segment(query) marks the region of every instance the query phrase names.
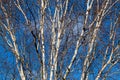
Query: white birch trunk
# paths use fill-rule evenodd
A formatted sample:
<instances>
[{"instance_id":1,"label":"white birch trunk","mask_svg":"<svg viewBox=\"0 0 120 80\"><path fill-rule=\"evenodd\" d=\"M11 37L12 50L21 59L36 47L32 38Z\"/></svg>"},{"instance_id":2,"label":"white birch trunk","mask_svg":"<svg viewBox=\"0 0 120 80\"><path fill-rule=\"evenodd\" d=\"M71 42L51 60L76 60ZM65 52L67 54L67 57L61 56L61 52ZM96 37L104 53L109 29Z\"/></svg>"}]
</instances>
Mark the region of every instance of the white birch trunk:
<instances>
[{"instance_id":1,"label":"white birch trunk","mask_svg":"<svg viewBox=\"0 0 120 80\"><path fill-rule=\"evenodd\" d=\"M50 58L50 68L51 66L50 73L50 80L53 80L54 67L54 62L53 64L54 58L53 60L55 53L55 43L56 39L55 26L55 22L56 12L56 8L55 10L54 17L52 23L52 48Z\"/></svg>"},{"instance_id":2,"label":"white birch trunk","mask_svg":"<svg viewBox=\"0 0 120 80\"><path fill-rule=\"evenodd\" d=\"M88 72L87 74L86 71L89 65L90 64L88 59L90 55L92 52L95 40L97 36L97 33L101 24L103 17L105 14L104 13L108 5L109 1L110 0L107 0L107 1L105 5L98 14L97 18L98 16L97 20L96 27L94 30L93 34L92 39L89 45L88 53L84 61L84 62L83 66L84 64L81 78L81 80L87 80L86 75L87 77Z\"/></svg>"},{"instance_id":3,"label":"white birch trunk","mask_svg":"<svg viewBox=\"0 0 120 80\"><path fill-rule=\"evenodd\" d=\"M5 28L9 33L13 43L13 46L11 47L14 54L16 58L16 62L18 63L18 61L20 61L20 57L17 44L16 43L16 38L14 34L13 33L12 31L11 33L11 29L10 25L8 17L7 19L8 13L7 15L5 7L1 4L1 7L3 12L6 17L6 19L7 25L6 25L3 23L2 23ZM19 67L19 64L17 64L17 67L20 75L21 80L25 80L26 78L25 77L23 67L21 62ZM9 44L8 43L8 45L9 45Z\"/></svg>"},{"instance_id":4,"label":"white birch trunk","mask_svg":"<svg viewBox=\"0 0 120 80\"><path fill-rule=\"evenodd\" d=\"M45 61L45 53L44 40L44 23L45 13L44 15L45 11L46 5L45 1L42 0L41 3L41 18L40 25L41 25L40 29L42 41L42 45L41 49L42 55L42 80L46 80L47 79L46 76Z\"/></svg>"},{"instance_id":5,"label":"white birch trunk","mask_svg":"<svg viewBox=\"0 0 120 80\"><path fill-rule=\"evenodd\" d=\"M115 51L119 49L119 48L118 44L115 48L114 50L114 47L113 47L112 48L112 50L108 61L107 62L107 63L104 62L104 63L101 69L96 77L96 79L94 80L99 80L100 77L102 73L107 66L107 65L111 63L112 58ZM112 28L112 24L111 27L112 29L110 31L110 40L112 40L112 46L113 46L114 46L115 39L114 29ZM106 54L104 58L104 60L105 60L109 47L109 44L106 49ZM118 21L118 18L117 18L113 26L115 28L116 25ZM113 63L111 67L112 69L112 66L116 64L117 63L117 59L115 62L116 63ZM106 77L102 78L105 79L105 78ZM108 70L109 70L109 69L108 68Z\"/></svg>"}]
</instances>

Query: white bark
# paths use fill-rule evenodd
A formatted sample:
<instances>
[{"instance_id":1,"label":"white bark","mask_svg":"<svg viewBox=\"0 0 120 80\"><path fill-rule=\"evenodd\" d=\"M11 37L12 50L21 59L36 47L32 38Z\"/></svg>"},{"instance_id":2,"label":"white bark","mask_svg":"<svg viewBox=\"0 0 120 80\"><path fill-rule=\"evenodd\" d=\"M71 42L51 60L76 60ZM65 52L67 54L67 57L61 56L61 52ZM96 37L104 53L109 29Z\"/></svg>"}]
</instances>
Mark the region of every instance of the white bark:
<instances>
[{"instance_id":1,"label":"white bark","mask_svg":"<svg viewBox=\"0 0 120 80\"><path fill-rule=\"evenodd\" d=\"M29 22L25 13L21 7L20 2L19 4L19 0L16 0L17 3L14 2L14 3L19 10L20 10L24 17L26 21L26 23L28 26Z\"/></svg>"},{"instance_id":2,"label":"white bark","mask_svg":"<svg viewBox=\"0 0 120 80\"><path fill-rule=\"evenodd\" d=\"M40 29L42 42L41 53L42 51L42 80L46 80L47 79L46 76L46 70L45 66L46 68L45 63L45 53L44 40L44 23L45 13L44 15L46 6L46 1L42 0L41 3L41 18L40 25L41 25Z\"/></svg>"},{"instance_id":3,"label":"white bark","mask_svg":"<svg viewBox=\"0 0 120 80\"><path fill-rule=\"evenodd\" d=\"M118 45L114 48L114 42L115 42L115 34L114 34L114 29L118 21L118 18L116 20L113 26L111 25L111 27L112 29L110 30L110 39L112 41L112 50L108 61L107 61L107 63L104 62L103 66L102 67L97 76L97 75L95 80L99 80L99 79L103 71L104 71L104 69L107 67L107 65L110 64L113 56L114 52L119 49L119 46ZM105 60L109 47L109 46L106 48L106 54L105 54L104 60ZM111 69L113 65L115 65L119 61L117 60L112 64ZM108 69L108 70L110 70ZM113 27L113 28L112 27ZM111 31L112 30L112 31ZM105 79L105 78L104 78Z\"/></svg>"},{"instance_id":4,"label":"white bark","mask_svg":"<svg viewBox=\"0 0 120 80\"><path fill-rule=\"evenodd\" d=\"M107 0L107 1L105 5L98 14L97 19L96 28L94 30L93 34L92 39L89 45L88 53L84 61L84 62L83 66L84 64L81 78L81 80L87 80L86 75L89 73L86 73L86 71L90 64L88 59L90 55L92 52L93 48L97 35L97 33L101 24L103 17L105 14L104 13L108 5L109 1L110 0Z\"/></svg>"},{"instance_id":5,"label":"white bark","mask_svg":"<svg viewBox=\"0 0 120 80\"><path fill-rule=\"evenodd\" d=\"M18 59L16 59L17 66L21 79L22 80L26 80L24 73L23 66L21 62L20 64Z\"/></svg>"},{"instance_id":6,"label":"white bark","mask_svg":"<svg viewBox=\"0 0 120 80\"><path fill-rule=\"evenodd\" d=\"M9 19L7 18L8 14L7 15L6 10L2 4L1 3L1 7L5 16L6 16L6 20L7 24L6 26L5 24L1 22L7 31L8 31L13 43L13 46L11 50L12 50L16 58L16 62L20 61L20 57L17 44L16 42L16 38L14 34L11 30L10 23L9 24ZM17 66L21 79L21 80L25 80L25 77L23 67L21 62L19 67L19 64L17 64ZM8 43L8 45L9 45L9 44Z\"/></svg>"},{"instance_id":7,"label":"white bark","mask_svg":"<svg viewBox=\"0 0 120 80\"><path fill-rule=\"evenodd\" d=\"M69 73L73 63L75 59L78 52L79 46L79 39L77 42L75 51L71 61L68 67L67 68L67 69L64 76L64 80L66 80L66 78L68 74Z\"/></svg>"},{"instance_id":8,"label":"white bark","mask_svg":"<svg viewBox=\"0 0 120 80\"><path fill-rule=\"evenodd\" d=\"M50 68L51 66L50 73L50 80L54 80L53 79L54 65L53 60L55 53L55 43L56 39L55 26L55 22L56 12L56 8L55 10L54 17L52 21L52 48L50 56Z\"/></svg>"},{"instance_id":9,"label":"white bark","mask_svg":"<svg viewBox=\"0 0 120 80\"><path fill-rule=\"evenodd\" d=\"M54 56L54 74L55 80L57 80L57 72L56 74L57 70L57 61L59 49L61 40L60 38L62 30L63 29L59 29L61 28L60 16L59 12L60 14L60 10L57 6L57 16L56 14L57 19L57 23L58 29L57 38L56 42L57 40L56 45L56 52ZM59 7L61 6L59 5L58 5Z\"/></svg>"}]
</instances>

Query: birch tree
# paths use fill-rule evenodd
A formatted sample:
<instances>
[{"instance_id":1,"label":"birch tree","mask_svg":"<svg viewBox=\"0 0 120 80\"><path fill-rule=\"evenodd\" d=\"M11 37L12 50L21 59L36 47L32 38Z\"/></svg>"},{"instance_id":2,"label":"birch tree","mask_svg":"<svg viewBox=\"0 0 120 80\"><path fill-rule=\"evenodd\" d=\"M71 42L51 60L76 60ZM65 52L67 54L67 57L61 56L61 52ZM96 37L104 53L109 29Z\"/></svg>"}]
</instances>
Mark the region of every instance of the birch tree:
<instances>
[{"instance_id":1,"label":"birch tree","mask_svg":"<svg viewBox=\"0 0 120 80\"><path fill-rule=\"evenodd\" d=\"M1 41L5 44L5 48L12 52L15 58L16 67L13 69L18 71L19 74L15 74L17 79L18 76L22 80L27 80L31 79L40 80L94 80L105 80L113 78L113 75L119 74L120 68L114 69L119 65L120 59L120 35L119 37L120 31L120 23L119 25L120 19L120 1L118 0L61 0L0 0L0 37ZM13 79L12 76L8 78ZM120 77L115 77L118 78Z\"/></svg>"}]
</instances>

